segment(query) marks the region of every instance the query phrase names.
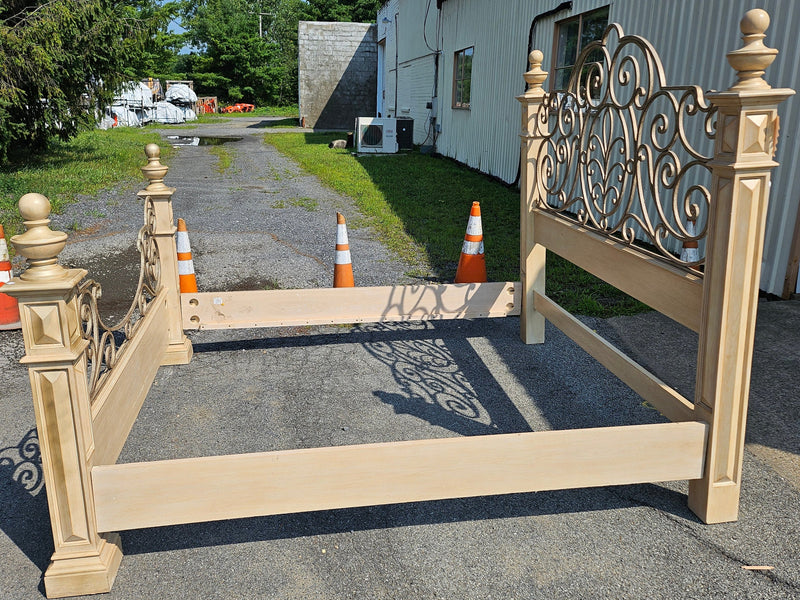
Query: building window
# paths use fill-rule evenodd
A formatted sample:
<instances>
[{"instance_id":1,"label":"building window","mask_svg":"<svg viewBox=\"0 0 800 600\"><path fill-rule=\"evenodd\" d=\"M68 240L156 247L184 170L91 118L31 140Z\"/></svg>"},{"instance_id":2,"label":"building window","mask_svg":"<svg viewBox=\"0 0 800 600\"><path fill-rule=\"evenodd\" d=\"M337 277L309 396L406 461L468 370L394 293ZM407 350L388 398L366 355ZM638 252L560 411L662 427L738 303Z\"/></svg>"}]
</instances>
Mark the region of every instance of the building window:
<instances>
[{"instance_id":1,"label":"building window","mask_svg":"<svg viewBox=\"0 0 800 600\"><path fill-rule=\"evenodd\" d=\"M455 53L454 60L454 81L453 108L470 108L471 79L471 73L474 47L470 47Z\"/></svg>"},{"instance_id":2,"label":"building window","mask_svg":"<svg viewBox=\"0 0 800 600\"><path fill-rule=\"evenodd\" d=\"M584 13L556 23L554 39L555 50L554 54L553 75L551 82L552 90L565 90L572 74L573 69L578 57L585 46L593 41L601 39L608 24L609 12L609 6L600 9ZM589 61L602 59L602 53L598 50L597 56L590 57Z\"/></svg>"}]
</instances>

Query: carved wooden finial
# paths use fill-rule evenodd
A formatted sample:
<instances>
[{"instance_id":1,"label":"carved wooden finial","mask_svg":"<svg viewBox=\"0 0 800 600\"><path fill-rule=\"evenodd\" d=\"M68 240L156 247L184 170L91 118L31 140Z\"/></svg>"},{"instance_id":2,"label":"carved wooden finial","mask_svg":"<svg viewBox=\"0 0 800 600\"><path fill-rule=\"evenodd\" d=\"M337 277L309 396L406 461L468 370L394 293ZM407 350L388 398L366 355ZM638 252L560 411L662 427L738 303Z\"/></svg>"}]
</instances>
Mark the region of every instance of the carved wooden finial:
<instances>
[{"instance_id":1,"label":"carved wooden finial","mask_svg":"<svg viewBox=\"0 0 800 600\"><path fill-rule=\"evenodd\" d=\"M27 258L30 267L20 275L20 279L28 281L55 280L67 277L67 270L57 263L58 255L66 245L67 233L54 231L49 228L51 207L49 200L41 194L31 193L22 196L19 201L18 206L26 228L26 232L12 237L11 242L19 253Z\"/></svg>"},{"instance_id":2,"label":"carved wooden finial","mask_svg":"<svg viewBox=\"0 0 800 600\"><path fill-rule=\"evenodd\" d=\"M544 91L542 85L549 74L541 68L544 57L543 53L538 50L533 50L529 55L529 70L523 76L528 85L528 89L524 95L528 97L543 95Z\"/></svg>"},{"instance_id":3,"label":"carved wooden finial","mask_svg":"<svg viewBox=\"0 0 800 600\"><path fill-rule=\"evenodd\" d=\"M164 178L169 168L160 163L160 148L156 143L146 144L144 151L148 159L148 164L141 168L144 175L149 181L146 191L155 192L170 190L164 183Z\"/></svg>"},{"instance_id":4,"label":"carved wooden finial","mask_svg":"<svg viewBox=\"0 0 800 600\"><path fill-rule=\"evenodd\" d=\"M770 18L767 12L762 9L752 9L746 13L740 23L740 27L744 44L742 48L728 53L727 58L729 63L738 73L738 80L730 89L734 90L745 89L770 89L770 85L762 78L766 69L776 58L779 50L766 47L763 42L764 34L770 23Z\"/></svg>"}]
</instances>

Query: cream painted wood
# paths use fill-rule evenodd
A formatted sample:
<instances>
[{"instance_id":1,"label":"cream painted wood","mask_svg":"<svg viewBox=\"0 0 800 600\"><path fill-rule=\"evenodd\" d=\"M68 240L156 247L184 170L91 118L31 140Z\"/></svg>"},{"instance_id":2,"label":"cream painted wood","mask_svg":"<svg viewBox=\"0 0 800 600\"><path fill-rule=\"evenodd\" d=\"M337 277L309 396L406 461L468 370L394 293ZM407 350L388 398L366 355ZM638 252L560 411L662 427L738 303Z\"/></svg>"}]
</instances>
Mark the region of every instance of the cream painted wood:
<instances>
[{"instance_id":1,"label":"cream painted wood","mask_svg":"<svg viewBox=\"0 0 800 600\"><path fill-rule=\"evenodd\" d=\"M160 283L167 293L166 298L168 313L167 325L169 334L169 345L163 356L163 365L188 364L192 356L192 344L185 335L182 326L180 299L180 290L175 236L176 228L173 221L172 196L175 190L165 185L163 180L169 168L160 163L160 147L156 144L149 144L144 148L149 163L141 169L149 183L146 188L137 194L145 203L145 219L148 219L147 208L148 203L152 203L153 213L152 234L157 246L160 271Z\"/></svg>"},{"instance_id":2,"label":"cream painted wood","mask_svg":"<svg viewBox=\"0 0 800 600\"><path fill-rule=\"evenodd\" d=\"M27 194L18 201L26 232L11 239L18 252L28 259L29 269L4 286L4 292L16 297L19 303L26 353L22 361L29 370L55 552L43 578L48 598L110 591L121 558L121 549L117 535L102 536L97 531L90 471L93 465L94 442L91 421L87 374L86 341L82 338L77 299L77 286L87 273L82 269L63 269L56 260L66 241L66 235L49 230L50 202L40 194Z\"/></svg>"},{"instance_id":3,"label":"cream painted wood","mask_svg":"<svg viewBox=\"0 0 800 600\"><path fill-rule=\"evenodd\" d=\"M535 209L535 237L550 250L694 331L700 331L700 321L703 277L676 267L624 244L542 211Z\"/></svg>"},{"instance_id":4,"label":"cream painted wood","mask_svg":"<svg viewBox=\"0 0 800 600\"><path fill-rule=\"evenodd\" d=\"M519 314L519 282L492 282L463 284L273 290L199 293L185 293L181 295L184 329L212 329L385 322L392 321L496 317Z\"/></svg>"},{"instance_id":5,"label":"cream painted wood","mask_svg":"<svg viewBox=\"0 0 800 600\"><path fill-rule=\"evenodd\" d=\"M535 298L535 309L544 315L546 319L556 326L582 348L671 421L690 421L696 419L693 403L634 361L562 308L548 297L536 293Z\"/></svg>"},{"instance_id":6,"label":"cream painted wood","mask_svg":"<svg viewBox=\"0 0 800 600\"><path fill-rule=\"evenodd\" d=\"M534 293L545 294L545 272L546 250L535 234L533 207L540 197L539 186L536 185L536 159L543 141L535 122L545 95L543 85L548 73L540 69L544 57L541 51L535 50L529 54L529 69L523 76L528 87L525 93L516 99L521 103L522 118L520 138L521 142L520 163L520 275L522 291L520 332L522 340L527 344L544 343L544 317L535 311L534 300Z\"/></svg>"},{"instance_id":7,"label":"cream painted wood","mask_svg":"<svg viewBox=\"0 0 800 600\"><path fill-rule=\"evenodd\" d=\"M163 356L168 345L169 318L168 291L163 287L151 304L135 337L129 342L122 357L98 391L92 406L92 420L95 444L94 465L114 464L138 415L143 402L154 380L159 365L163 364Z\"/></svg>"},{"instance_id":8,"label":"cream painted wood","mask_svg":"<svg viewBox=\"0 0 800 600\"><path fill-rule=\"evenodd\" d=\"M294 450L263 453L186 459L96 467L92 472L100 529L130 529L173 524L381 504L632 483L692 479L702 476L706 425L695 422L493 435Z\"/></svg>"},{"instance_id":9,"label":"cream painted wood","mask_svg":"<svg viewBox=\"0 0 800 600\"><path fill-rule=\"evenodd\" d=\"M778 164L772 160L778 104L795 93L788 89L771 89L762 76L778 51L766 48L762 41L770 20L766 11L755 9L747 12L741 23L744 45L742 49L728 53L729 64L737 71L738 81L727 91L709 94L708 98L718 109L717 135L712 170L712 189L714 200L711 208L697 374L696 417L711 423L704 478L690 483L689 506L704 522L713 523L737 520L738 513L753 343L771 170Z\"/></svg>"}]
</instances>

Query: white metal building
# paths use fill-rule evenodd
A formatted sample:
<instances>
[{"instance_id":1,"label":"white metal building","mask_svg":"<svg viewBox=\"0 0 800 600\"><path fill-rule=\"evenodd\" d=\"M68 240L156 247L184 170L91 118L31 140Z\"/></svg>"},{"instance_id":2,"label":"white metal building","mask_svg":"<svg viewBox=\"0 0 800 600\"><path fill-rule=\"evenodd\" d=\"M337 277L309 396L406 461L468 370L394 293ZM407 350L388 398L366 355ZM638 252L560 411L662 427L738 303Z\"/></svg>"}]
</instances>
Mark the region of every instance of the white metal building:
<instances>
[{"instance_id":1,"label":"white metal building","mask_svg":"<svg viewBox=\"0 0 800 600\"><path fill-rule=\"evenodd\" d=\"M745 12L754 7L752 0L512 0L387 0L378 14L378 114L414 118L414 143L433 146L437 152L510 183L517 177L519 149L519 104L514 98L525 90L522 74L526 69L529 40L546 55L543 68L551 73L551 81L564 54L564 40L577 31L578 38L591 23L592 11L608 8L599 16L620 24L626 33L644 36L659 51L669 84L697 84L706 89L726 89L736 80L724 54L741 46L738 23ZM800 245L800 178L795 177L794 165L800 164L800 138L796 135L800 101L796 95L780 107L782 126L776 159L782 164L774 171L760 288L770 293L783 296L796 291ZM800 88L800 53L797 32L800 28L800 3L787 0L761 0L758 4L773 17L764 43L781 51L764 78L773 86Z\"/></svg>"}]
</instances>

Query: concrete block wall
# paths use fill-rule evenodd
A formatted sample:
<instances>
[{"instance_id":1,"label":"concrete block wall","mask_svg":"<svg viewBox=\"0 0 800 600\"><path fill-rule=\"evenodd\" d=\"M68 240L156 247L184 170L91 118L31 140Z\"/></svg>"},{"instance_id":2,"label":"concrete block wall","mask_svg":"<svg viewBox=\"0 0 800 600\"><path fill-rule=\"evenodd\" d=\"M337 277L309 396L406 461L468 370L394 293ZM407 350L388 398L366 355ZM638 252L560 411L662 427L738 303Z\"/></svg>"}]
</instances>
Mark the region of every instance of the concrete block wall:
<instances>
[{"instance_id":1,"label":"concrete block wall","mask_svg":"<svg viewBox=\"0 0 800 600\"><path fill-rule=\"evenodd\" d=\"M376 25L363 23L317 22L300 21L299 25L298 46L299 112L306 127L321 129L337 129L352 130L356 116L375 116L377 87L377 56Z\"/></svg>"}]
</instances>

